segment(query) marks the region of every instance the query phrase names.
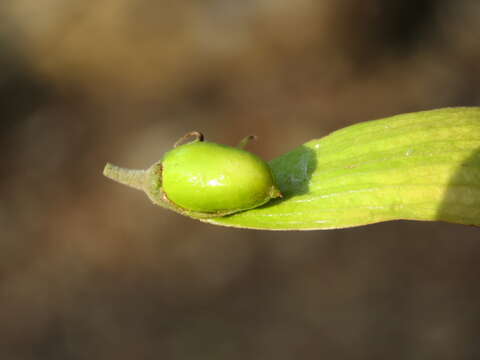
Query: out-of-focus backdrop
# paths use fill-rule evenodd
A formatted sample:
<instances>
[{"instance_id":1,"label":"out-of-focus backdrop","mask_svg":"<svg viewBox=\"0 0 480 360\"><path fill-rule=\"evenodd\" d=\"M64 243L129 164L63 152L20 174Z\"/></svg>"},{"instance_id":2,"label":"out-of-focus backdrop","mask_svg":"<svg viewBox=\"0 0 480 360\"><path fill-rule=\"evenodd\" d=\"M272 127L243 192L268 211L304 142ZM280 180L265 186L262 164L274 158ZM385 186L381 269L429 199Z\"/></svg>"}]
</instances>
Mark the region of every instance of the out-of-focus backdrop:
<instances>
[{"instance_id":1,"label":"out-of-focus backdrop","mask_svg":"<svg viewBox=\"0 0 480 360\"><path fill-rule=\"evenodd\" d=\"M267 232L230 229L203 224L153 206L143 194L110 182L100 174L106 161L143 169L161 157L183 133L200 129L210 140L232 145L251 133L260 137L249 149L269 160L309 140L353 123L411 111L480 103L480 2L475 0L243 0L135 0L1 0L0 11L0 358L5 360L164 359L472 359L480 357L480 232L477 228L439 223L394 222L344 230L304 232Z\"/></svg>"}]
</instances>

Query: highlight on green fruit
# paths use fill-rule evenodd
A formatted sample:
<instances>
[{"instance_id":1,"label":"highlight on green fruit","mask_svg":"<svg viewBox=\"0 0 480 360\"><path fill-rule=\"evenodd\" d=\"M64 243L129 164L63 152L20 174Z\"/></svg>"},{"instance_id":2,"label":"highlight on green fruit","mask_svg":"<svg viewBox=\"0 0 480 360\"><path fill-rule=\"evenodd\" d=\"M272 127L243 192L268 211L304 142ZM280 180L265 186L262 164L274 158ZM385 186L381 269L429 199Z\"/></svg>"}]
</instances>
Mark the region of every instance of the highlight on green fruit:
<instances>
[{"instance_id":1,"label":"highlight on green fruit","mask_svg":"<svg viewBox=\"0 0 480 360\"><path fill-rule=\"evenodd\" d=\"M411 113L361 123L344 128L320 139L312 140L266 164L252 154L246 155L245 163L236 167L241 176L228 182L225 192L217 193L215 187L196 192L195 187L202 183L193 179L194 173L201 170L213 177L225 175L227 159L234 159L240 149L204 142L200 134L194 132L195 140L172 150L162 160L145 171L123 169L107 164L103 174L123 183L145 191L154 203L208 223L232 227L269 230L307 230L344 228L394 220L442 221L480 226L480 107L457 107ZM183 167L172 164L184 157L188 160ZM174 172L173 168L187 171L183 178ZM171 175L162 174L162 161ZM254 169L263 175L258 179L253 175ZM218 151L225 160L215 161ZM203 149L201 143L207 144L209 149ZM193 187L188 187L191 179ZM244 203L248 199L251 203Z\"/></svg>"}]
</instances>

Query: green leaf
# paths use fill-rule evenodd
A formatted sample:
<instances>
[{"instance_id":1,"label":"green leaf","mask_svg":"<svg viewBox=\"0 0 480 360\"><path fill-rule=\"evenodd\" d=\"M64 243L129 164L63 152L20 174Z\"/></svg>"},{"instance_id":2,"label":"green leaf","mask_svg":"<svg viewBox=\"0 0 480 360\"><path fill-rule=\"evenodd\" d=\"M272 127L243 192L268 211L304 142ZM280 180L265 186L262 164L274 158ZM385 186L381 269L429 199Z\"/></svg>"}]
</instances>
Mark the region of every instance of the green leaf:
<instances>
[{"instance_id":1,"label":"green leaf","mask_svg":"<svg viewBox=\"0 0 480 360\"><path fill-rule=\"evenodd\" d=\"M337 131L321 139L313 140L270 162L275 178L284 198L272 201L263 206L229 216L201 220L212 224L243 228L274 230L309 230L343 228L399 219L453 222L480 226L480 108L450 108L406 114L358 124Z\"/></svg>"}]
</instances>

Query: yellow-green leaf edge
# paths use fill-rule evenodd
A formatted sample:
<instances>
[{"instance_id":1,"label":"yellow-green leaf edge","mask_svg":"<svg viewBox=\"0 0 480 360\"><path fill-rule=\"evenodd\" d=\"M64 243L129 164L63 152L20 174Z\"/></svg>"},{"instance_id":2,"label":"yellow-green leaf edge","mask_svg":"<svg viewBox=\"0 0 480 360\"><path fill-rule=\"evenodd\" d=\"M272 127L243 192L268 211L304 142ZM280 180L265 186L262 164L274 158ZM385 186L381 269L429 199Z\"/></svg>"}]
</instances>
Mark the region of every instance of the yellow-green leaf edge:
<instances>
[{"instance_id":1,"label":"yellow-green leaf edge","mask_svg":"<svg viewBox=\"0 0 480 360\"><path fill-rule=\"evenodd\" d=\"M334 132L323 138L310 141L288 153L271 161L270 165L284 198L272 201L261 207L229 216L201 220L209 223L233 227L268 230L311 230L344 228L400 219L430 221L443 221L480 226L480 107L458 107L410 113L353 125Z\"/></svg>"}]
</instances>

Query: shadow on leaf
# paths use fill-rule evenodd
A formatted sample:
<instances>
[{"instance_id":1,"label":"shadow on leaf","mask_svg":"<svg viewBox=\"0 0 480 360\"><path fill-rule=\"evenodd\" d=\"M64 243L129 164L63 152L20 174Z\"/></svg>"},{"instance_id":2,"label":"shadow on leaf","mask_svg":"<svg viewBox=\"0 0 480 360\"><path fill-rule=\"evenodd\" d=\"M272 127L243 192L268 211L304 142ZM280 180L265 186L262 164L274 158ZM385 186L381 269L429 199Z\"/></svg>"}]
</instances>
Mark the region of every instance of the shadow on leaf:
<instances>
[{"instance_id":1,"label":"shadow on leaf","mask_svg":"<svg viewBox=\"0 0 480 360\"><path fill-rule=\"evenodd\" d=\"M480 147L473 151L471 155L464 160L458 167L449 182L444 196L436 214L436 220L472 225L480 226Z\"/></svg>"},{"instance_id":2,"label":"shadow on leaf","mask_svg":"<svg viewBox=\"0 0 480 360\"><path fill-rule=\"evenodd\" d=\"M270 207L296 196L308 193L311 177L317 166L316 152L304 145L303 145L271 161L270 164L275 180L283 196L282 198L276 199L261 207L264 208Z\"/></svg>"}]
</instances>

